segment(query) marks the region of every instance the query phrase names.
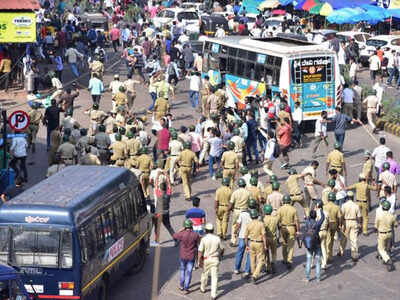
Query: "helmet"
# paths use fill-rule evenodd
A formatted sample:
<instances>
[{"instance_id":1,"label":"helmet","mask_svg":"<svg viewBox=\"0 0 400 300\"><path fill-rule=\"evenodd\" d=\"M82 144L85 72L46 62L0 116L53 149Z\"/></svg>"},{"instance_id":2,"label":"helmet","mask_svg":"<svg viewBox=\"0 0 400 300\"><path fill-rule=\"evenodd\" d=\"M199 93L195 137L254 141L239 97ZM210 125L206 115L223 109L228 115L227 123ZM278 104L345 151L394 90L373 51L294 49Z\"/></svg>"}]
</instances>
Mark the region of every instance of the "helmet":
<instances>
[{"instance_id":1,"label":"helmet","mask_svg":"<svg viewBox=\"0 0 400 300\"><path fill-rule=\"evenodd\" d=\"M330 192L328 195L328 201L335 201L336 199L336 194L334 192Z\"/></svg>"},{"instance_id":2,"label":"helmet","mask_svg":"<svg viewBox=\"0 0 400 300\"><path fill-rule=\"evenodd\" d=\"M257 210L255 209L251 209L250 211L250 215L251 219L257 219L259 215Z\"/></svg>"},{"instance_id":3,"label":"helmet","mask_svg":"<svg viewBox=\"0 0 400 300\"><path fill-rule=\"evenodd\" d=\"M390 209L391 205L389 201L385 200L380 204L382 205L382 209L386 211Z\"/></svg>"},{"instance_id":4,"label":"helmet","mask_svg":"<svg viewBox=\"0 0 400 300\"><path fill-rule=\"evenodd\" d=\"M235 137L236 136L240 135L240 130L238 128L234 128L236 129L233 129L232 133Z\"/></svg>"},{"instance_id":5,"label":"helmet","mask_svg":"<svg viewBox=\"0 0 400 300\"><path fill-rule=\"evenodd\" d=\"M183 227L187 229L191 228L193 227L193 223L190 219L186 219L183 224Z\"/></svg>"},{"instance_id":6,"label":"helmet","mask_svg":"<svg viewBox=\"0 0 400 300\"><path fill-rule=\"evenodd\" d=\"M230 184L230 179L225 177L223 178L222 179L222 185L227 186L231 185Z\"/></svg>"},{"instance_id":7,"label":"helmet","mask_svg":"<svg viewBox=\"0 0 400 300\"><path fill-rule=\"evenodd\" d=\"M335 142L334 145L334 149L339 149L340 148L340 144L337 142Z\"/></svg>"},{"instance_id":8,"label":"helmet","mask_svg":"<svg viewBox=\"0 0 400 300\"><path fill-rule=\"evenodd\" d=\"M126 90L124 86L120 86L119 89L119 91L123 93L124 91L125 93L125 89Z\"/></svg>"},{"instance_id":9,"label":"helmet","mask_svg":"<svg viewBox=\"0 0 400 300\"><path fill-rule=\"evenodd\" d=\"M292 168L289 170L289 174L292 175L297 174L297 173L296 169Z\"/></svg>"},{"instance_id":10,"label":"helmet","mask_svg":"<svg viewBox=\"0 0 400 300\"><path fill-rule=\"evenodd\" d=\"M125 127L121 127L119 128L119 132L121 135L125 135L126 131Z\"/></svg>"},{"instance_id":11,"label":"helmet","mask_svg":"<svg viewBox=\"0 0 400 300\"><path fill-rule=\"evenodd\" d=\"M216 173L215 177L218 179L223 178L223 175L221 170L218 170Z\"/></svg>"},{"instance_id":12,"label":"helmet","mask_svg":"<svg viewBox=\"0 0 400 300\"><path fill-rule=\"evenodd\" d=\"M280 186L279 182L275 181L272 183L272 190L276 191L279 190Z\"/></svg>"},{"instance_id":13,"label":"helmet","mask_svg":"<svg viewBox=\"0 0 400 300\"><path fill-rule=\"evenodd\" d=\"M191 149L191 142L186 141L185 143L184 141L184 148L187 149Z\"/></svg>"},{"instance_id":14,"label":"helmet","mask_svg":"<svg viewBox=\"0 0 400 300\"><path fill-rule=\"evenodd\" d=\"M330 187L334 187L336 184L335 179L329 179L328 182L328 186Z\"/></svg>"},{"instance_id":15,"label":"helmet","mask_svg":"<svg viewBox=\"0 0 400 300\"><path fill-rule=\"evenodd\" d=\"M251 177L250 180L250 184L253 186L257 186L258 183L258 179L255 177Z\"/></svg>"},{"instance_id":16,"label":"helmet","mask_svg":"<svg viewBox=\"0 0 400 300\"><path fill-rule=\"evenodd\" d=\"M104 124L101 124L101 126L100 124L98 128L99 132L105 132L106 130L106 128Z\"/></svg>"},{"instance_id":17,"label":"helmet","mask_svg":"<svg viewBox=\"0 0 400 300\"><path fill-rule=\"evenodd\" d=\"M271 205L267 204L265 205L264 206L264 211L265 215L269 215L271 214L273 210Z\"/></svg>"},{"instance_id":18,"label":"helmet","mask_svg":"<svg viewBox=\"0 0 400 300\"><path fill-rule=\"evenodd\" d=\"M56 73L53 71L51 71L48 73L49 77L53 78L56 77Z\"/></svg>"},{"instance_id":19,"label":"helmet","mask_svg":"<svg viewBox=\"0 0 400 300\"><path fill-rule=\"evenodd\" d=\"M172 131L171 134L171 139L176 140L178 137L178 133L177 135L176 131Z\"/></svg>"},{"instance_id":20,"label":"helmet","mask_svg":"<svg viewBox=\"0 0 400 300\"><path fill-rule=\"evenodd\" d=\"M81 128L80 131L81 136L86 136L87 134L87 129L85 128Z\"/></svg>"},{"instance_id":21,"label":"helmet","mask_svg":"<svg viewBox=\"0 0 400 300\"><path fill-rule=\"evenodd\" d=\"M243 174L247 174L248 172L248 168L246 166L242 166L240 169L240 173Z\"/></svg>"},{"instance_id":22,"label":"helmet","mask_svg":"<svg viewBox=\"0 0 400 300\"><path fill-rule=\"evenodd\" d=\"M169 131L172 136L173 131L174 132L176 133L176 129L172 127L168 129L170 130Z\"/></svg>"},{"instance_id":23,"label":"helmet","mask_svg":"<svg viewBox=\"0 0 400 300\"><path fill-rule=\"evenodd\" d=\"M229 150L233 150L235 148L235 144L231 141L229 142L228 143L228 148Z\"/></svg>"},{"instance_id":24,"label":"helmet","mask_svg":"<svg viewBox=\"0 0 400 300\"><path fill-rule=\"evenodd\" d=\"M214 228L213 224L209 223L208 222L205 226L205 230L209 231L213 231L214 229Z\"/></svg>"},{"instance_id":25,"label":"helmet","mask_svg":"<svg viewBox=\"0 0 400 300\"><path fill-rule=\"evenodd\" d=\"M250 198L248 201L248 207L251 209L256 209L258 205L257 200L253 199L255 198Z\"/></svg>"},{"instance_id":26,"label":"helmet","mask_svg":"<svg viewBox=\"0 0 400 300\"><path fill-rule=\"evenodd\" d=\"M132 132L130 131L128 131L126 135L129 139L132 139L134 136Z\"/></svg>"},{"instance_id":27,"label":"helmet","mask_svg":"<svg viewBox=\"0 0 400 300\"><path fill-rule=\"evenodd\" d=\"M390 164L388 162L384 162L382 166L382 169L385 170L389 170L390 168Z\"/></svg>"},{"instance_id":28,"label":"helmet","mask_svg":"<svg viewBox=\"0 0 400 300\"><path fill-rule=\"evenodd\" d=\"M352 191L348 191L346 196L348 196L345 198L352 199L354 198L354 192Z\"/></svg>"},{"instance_id":29,"label":"helmet","mask_svg":"<svg viewBox=\"0 0 400 300\"><path fill-rule=\"evenodd\" d=\"M278 179L276 175L271 175L270 177L270 181L271 183L274 182L278 181Z\"/></svg>"},{"instance_id":30,"label":"helmet","mask_svg":"<svg viewBox=\"0 0 400 300\"><path fill-rule=\"evenodd\" d=\"M148 153L148 149L145 145L145 147L143 147L140 149L140 153L143 154L147 154Z\"/></svg>"},{"instance_id":31,"label":"helmet","mask_svg":"<svg viewBox=\"0 0 400 300\"><path fill-rule=\"evenodd\" d=\"M286 194L287 195L284 195L283 199L283 203L287 204L290 203L291 203L291 199L290 195Z\"/></svg>"},{"instance_id":32,"label":"helmet","mask_svg":"<svg viewBox=\"0 0 400 300\"><path fill-rule=\"evenodd\" d=\"M238 186L241 187L245 187L246 185L246 183L244 179L242 178L241 177L238 181Z\"/></svg>"},{"instance_id":33,"label":"helmet","mask_svg":"<svg viewBox=\"0 0 400 300\"><path fill-rule=\"evenodd\" d=\"M122 137L120 133L116 133L115 136L115 140L117 141L121 141Z\"/></svg>"},{"instance_id":34,"label":"helmet","mask_svg":"<svg viewBox=\"0 0 400 300\"><path fill-rule=\"evenodd\" d=\"M95 103L94 103L92 107L92 108L96 110L99 109L99 104Z\"/></svg>"},{"instance_id":35,"label":"helmet","mask_svg":"<svg viewBox=\"0 0 400 300\"><path fill-rule=\"evenodd\" d=\"M371 152L369 150L365 150L364 155L364 157L371 157Z\"/></svg>"}]
</instances>

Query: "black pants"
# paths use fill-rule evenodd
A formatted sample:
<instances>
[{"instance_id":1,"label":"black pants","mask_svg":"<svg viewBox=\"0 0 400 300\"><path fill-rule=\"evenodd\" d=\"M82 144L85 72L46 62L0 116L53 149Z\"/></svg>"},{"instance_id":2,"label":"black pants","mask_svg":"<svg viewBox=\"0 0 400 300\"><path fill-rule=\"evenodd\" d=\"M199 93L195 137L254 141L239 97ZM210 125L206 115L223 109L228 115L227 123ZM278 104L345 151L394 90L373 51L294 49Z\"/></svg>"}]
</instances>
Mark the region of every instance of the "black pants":
<instances>
[{"instance_id":1,"label":"black pants","mask_svg":"<svg viewBox=\"0 0 400 300\"><path fill-rule=\"evenodd\" d=\"M16 177L17 178L21 179L23 181L27 182L28 178L27 170L26 165L26 156L22 157L15 157L11 160L10 165L15 171ZM23 178L20 177L21 173L21 170L23 174ZM18 165L19 163L19 167Z\"/></svg>"},{"instance_id":2,"label":"black pants","mask_svg":"<svg viewBox=\"0 0 400 300\"><path fill-rule=\"evenodd\" d=\"M146 79L143 73L143 67L134 67L135 71L143 80L143 82L146 82Z\"/></svg>"},{"instance_id":3,"label":"black pants","mask_svg":"<svg viewBox=\"0 0 400 300\"><path fill-rule=\"evenodd\" d=\"M12 73L8 72L10 73L5 73L3 74L4 78L3 81L4 79L4 89L7 93L9 86L10 78L10 74Z\"/></svg>"},{"instance_id":4,"label":"black pants","mask_svg":"<svg viewBox=\"0 0 400 300\"><path fill-rule=\"evenodd\" d=\"M96 104L100 104L100 101L101 95L91 95L92 97L93 104L98 103Z\"/></svg>"},{"instance_id":5,"label":"black pants","mask_svg":"<svg viewBox=\"0 0 400 300\"><path fill-rule=\"evenodd\" d=\"M178 79L177 75L175 74L171 74L169 75L168 76L168 83L171 84L172 84L172 80L175 81L173 82L174 86L176 86L179 80Z\"/></svg>"},{"instance_id":6,"label":"black pants","mask_svg":"<svg viewBox=\"0 0 400 300\"><path fill-rule=\"evenodd\" d=\"M118 49L117 49L119 45L119 40L117 39L118 40L113 40L112 43L113 48L116 53Z\"/></svg>"},{"instance_id":7,"label":"black pants","mask_svg":"<svg viewBox=\"0 0 400 300\"><path fill-rule=\"evenodd\" d=\"M161 220L162 223L165 227L171 236L172 238L175 232L172 227L170 222L170 218L169 211L168 213L164 213L159 217L163 218ZM153 224L155 227L155 232L159 233L160 232L160 228L157 228L158 224L158 220L155 216L155 218L153 218Z\"/></svg>"},{"instance_id":8,"label":"black pants","mask_svg":"<svg viewBox=\"0 0 400 300\"><path fill-rule=\"evenodd\" d=\"M63 70L56 70L55 72L58 79L62 82L62 74Z\"/></svg>"}]
</instances>

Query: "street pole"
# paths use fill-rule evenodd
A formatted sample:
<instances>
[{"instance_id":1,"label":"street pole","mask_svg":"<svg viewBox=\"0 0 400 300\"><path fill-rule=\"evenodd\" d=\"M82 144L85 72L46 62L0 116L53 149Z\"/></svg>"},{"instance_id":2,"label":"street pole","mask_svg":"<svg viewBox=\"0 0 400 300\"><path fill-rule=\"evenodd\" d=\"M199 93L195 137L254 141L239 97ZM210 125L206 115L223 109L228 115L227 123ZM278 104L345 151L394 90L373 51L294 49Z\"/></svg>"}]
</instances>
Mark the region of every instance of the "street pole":
<instances>
[{"instance_id":1,"label":"street pole","mask_svg":"<svg viewBox=\"0 0 400 300\"><path fill-rule=\"evenodd\" d=\"M3 123L3 163L2 168L4 168L5 169L7 165L7 114L6 110L3 109L2 111Z\"/></svg>"}]
</instances>

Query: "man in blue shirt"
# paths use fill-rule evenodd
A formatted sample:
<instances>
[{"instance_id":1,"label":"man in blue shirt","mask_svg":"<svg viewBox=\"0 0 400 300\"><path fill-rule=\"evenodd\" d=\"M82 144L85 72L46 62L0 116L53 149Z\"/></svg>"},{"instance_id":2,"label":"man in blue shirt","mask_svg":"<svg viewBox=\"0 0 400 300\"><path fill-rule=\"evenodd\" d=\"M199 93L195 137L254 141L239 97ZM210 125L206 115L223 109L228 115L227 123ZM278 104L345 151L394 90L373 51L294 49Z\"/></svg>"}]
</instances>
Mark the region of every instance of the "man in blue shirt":
<instances>
[{"instance_id":1,"label":"man in blue shirt","mask_svg":"<svg viewBox=\"0 0 400 300\"><path fill-rule=\"evenodd\" d=\"M197 233L201 236L204 235L204 225L206 221L206 215L204 210L200 208L199 209L200 202L200 198L198 197L192 197L192 201L193 207L190 209L186 211L185 217L186 219L190 219L193 223L193 231Z\"/></svg>"},{"instance_id":2,"label":"man in blue shirt","mask_svg":"<svg viewBox=\"0 0 400 300\"><path fill-rule=\"evenodd\" d=\"M90 79L88 89L90 92L92 97L93 103L95 103L99 104L101 96L104 90L104 86L102 81L97 77L99 77L97 73L93 73L93 77Z\"/></svg>"}]
</instances>

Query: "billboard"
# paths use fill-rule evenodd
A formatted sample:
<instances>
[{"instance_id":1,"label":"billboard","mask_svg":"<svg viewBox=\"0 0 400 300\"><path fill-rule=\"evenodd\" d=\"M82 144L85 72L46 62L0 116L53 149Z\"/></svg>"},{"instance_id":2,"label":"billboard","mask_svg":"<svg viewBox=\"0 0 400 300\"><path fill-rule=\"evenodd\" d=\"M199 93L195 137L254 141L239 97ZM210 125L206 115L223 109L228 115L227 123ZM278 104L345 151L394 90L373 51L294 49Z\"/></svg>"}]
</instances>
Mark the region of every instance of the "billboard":
<instances>
[{"instance_id":1,"label":"billboard","mask_svg":"<svg viewBox=\"0 0 400 300\"><path fill-rule=\"evenodd\" d=\"M34 12L0 12L0 43L25 43L36 42L36 17Z\"/></svg>"}]
</instances>

